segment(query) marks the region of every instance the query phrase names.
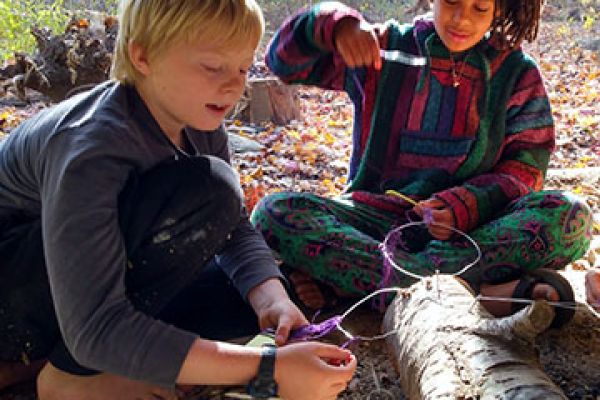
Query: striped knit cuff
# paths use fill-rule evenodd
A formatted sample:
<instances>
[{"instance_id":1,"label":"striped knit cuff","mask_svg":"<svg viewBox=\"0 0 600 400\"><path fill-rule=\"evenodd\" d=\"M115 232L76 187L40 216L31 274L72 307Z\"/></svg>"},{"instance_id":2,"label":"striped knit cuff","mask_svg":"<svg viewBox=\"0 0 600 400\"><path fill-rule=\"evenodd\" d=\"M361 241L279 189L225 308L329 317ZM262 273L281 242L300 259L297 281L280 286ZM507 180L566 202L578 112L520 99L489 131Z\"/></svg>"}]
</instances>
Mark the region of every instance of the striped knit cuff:
<instances>
[{"instance_id":1,"label":"striped knit cuff","mask_svg":"<svg viewBox=\"0 0 600 400\"><path fill-rule=\"evenodd\" d=\"M461 231L468 232L478 225L479 219L476 197L467 189L463 187L455 187L435 194L434 197L444 202L452 211L454 218L456 228Z\"/></svg>"}]
</instances>

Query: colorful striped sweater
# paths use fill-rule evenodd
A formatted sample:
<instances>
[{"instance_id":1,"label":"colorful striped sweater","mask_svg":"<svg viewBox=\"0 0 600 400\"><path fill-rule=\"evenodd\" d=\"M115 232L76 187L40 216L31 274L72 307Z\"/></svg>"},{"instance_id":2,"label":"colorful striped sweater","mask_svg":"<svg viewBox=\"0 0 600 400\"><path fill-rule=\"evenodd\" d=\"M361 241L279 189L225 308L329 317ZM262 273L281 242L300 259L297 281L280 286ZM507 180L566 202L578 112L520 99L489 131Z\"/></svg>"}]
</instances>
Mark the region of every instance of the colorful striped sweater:
<instances>
[{"instance_id":1,"label":"colorful striped sweater","mask_svg":"<svg viewBox=\"0 0 600 400\"><path fill-rule=\"evenodd\" d=\"M494 40L486 37L465 55L463 62L456 68L461 74L460 86L453 87L452 63L447 50L437 35L431 20L419 19L412 24L400 25L395 21L387 21L381 40L382 48L394 49L428 58L426 67L414 67L395 62L384 62L381 71L370 68L348 69L334 47L333 33L336 23L343 18L362 18L358 12L339 3L327 2L298 13L286 21L274 36L267 51L266 61L271 70L285 82L315 85L327 89L346 90L355 107L349 191L365 191L378 194L390 188L418 198L434 196L444 201L453 211L457 228L467 231L490 220L510 202L532 191L541 190L550 154L554 146L554 128L550 106L540 73L534 61L519 49L501 50Z\"/></svg>"}]
</instances>

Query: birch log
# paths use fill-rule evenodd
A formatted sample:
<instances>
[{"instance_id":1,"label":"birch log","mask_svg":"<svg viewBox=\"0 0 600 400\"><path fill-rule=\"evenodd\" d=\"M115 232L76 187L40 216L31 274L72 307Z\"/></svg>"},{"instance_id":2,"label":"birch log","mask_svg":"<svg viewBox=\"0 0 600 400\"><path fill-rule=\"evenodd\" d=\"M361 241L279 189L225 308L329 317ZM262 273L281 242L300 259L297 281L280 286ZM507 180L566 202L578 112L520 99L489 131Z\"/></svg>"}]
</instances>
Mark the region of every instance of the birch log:
<instances>
[{"instance_id":1,"label":"birch log","mask_svg":"<svg viewBox=\"0 0 600 400\"><path fill-rule=\"evenodd\" d=\"M537 335L548 328L554 316L553 308L542 302L538 302L507 318L495 319L475 301L470 291L454 277L441 276L436 279L415 284L391 304L385 315L382 328L383 332L396 331L387 341L404 392L409 399L567 399L562 392L541 369L535 351L533 341Z\"/></svg>"}]
</instances>

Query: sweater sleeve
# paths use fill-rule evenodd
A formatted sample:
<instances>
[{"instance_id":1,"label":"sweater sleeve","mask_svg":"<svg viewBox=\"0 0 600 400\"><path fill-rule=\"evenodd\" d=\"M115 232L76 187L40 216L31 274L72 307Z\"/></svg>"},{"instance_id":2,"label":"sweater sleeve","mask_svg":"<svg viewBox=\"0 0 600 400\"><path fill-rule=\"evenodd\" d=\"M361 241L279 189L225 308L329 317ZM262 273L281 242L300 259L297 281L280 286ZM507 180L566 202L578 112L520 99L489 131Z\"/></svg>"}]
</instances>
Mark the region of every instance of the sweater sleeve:
<instances>
[{"instance_id":1,"label":"sweater sleeve","mask_svg":"<svg viewBox=\"0 0 600 400\"><path fill-rule=\"evenodd\" d=\"M327 89L342 90L344 86L344 81L346 66L343 60L335 49L333 33L337 22L345 18L363 19L359 12L337 2L323 2L298 13L286 20L271 40L266 53L266 62L270 69L283 81L287 83L298 83L315 85Z\"/></svg>"},{"instance_id":2,"label":"sweater sleeve","mask_svg":"<svg viewBox=\"0 0 600 400\"><path fill-rule=\"evenodd\" d=\"M489 172L469 178L463 184L438 193L434 196L443 201L452 209L456 227L461 230L468 231L492 219L497 211L503 209L508 203L533 191L538 191L542 189L550 155L554 148L555 137L554 126L550 104L538 68L534 65L523 72L517 81L507 103L504 138L495 165Z\"/></svg>"},{"instance_id":3,"label":"sweater sleeve","mask_svg":"<svg viewBox=\"0 0 600 400\"><path fill-rule=\"evenodd\" d=\"M231 280L244 299L252 288L271 278L278 278L285 281L273 256L272 252L259 232L249 222L245 207L242 211L239 225L232 233L230 239L222 250L216 257L217 264ZM210 134L211 143L209 152L213 155L222 159L230 164L230 155L227 134L223 127Z\"/></svg>"},{"instance_id":4,"label":"sweater sleeve","mask_svg":"<svg viewBox=\"0 0 600 400\"><path fill-rule=\"evenodd\" d=\"M118 221L118 195L133 167L123 156L121 135L107 127L76 127L76 132L64 131L52 137L44 147L44 151L38 159L42 210L42 232L49 280L59 326L67 347L75 359L86 367L168 386L173 386L182 364L196 335L182 330L155 319L135 309L126 294L125 275L127 268L126 250ZM86 128L102 135L83 134ZM103 146L93 140L101 135Z\"/></svg>"}]
</instances>

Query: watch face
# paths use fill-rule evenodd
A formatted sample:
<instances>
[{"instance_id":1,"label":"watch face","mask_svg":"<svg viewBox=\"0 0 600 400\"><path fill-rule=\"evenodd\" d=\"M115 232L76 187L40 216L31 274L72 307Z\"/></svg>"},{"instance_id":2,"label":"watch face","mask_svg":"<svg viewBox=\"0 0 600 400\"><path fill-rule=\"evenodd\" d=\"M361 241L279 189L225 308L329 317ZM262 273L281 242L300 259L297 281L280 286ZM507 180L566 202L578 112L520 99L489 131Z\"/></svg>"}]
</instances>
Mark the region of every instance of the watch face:
<instances>
[{"instance_id":1,"label":"watch face","mask_svg":"<svg viewBox=\"0 0 600 400\"><path fill-rule=\"evenodd\" d=\"M271 381L265 388L267 392L268 392L270 396L275 396L277 395L278 387L275 381Z\"/></svg>"},{"instance_id":2,"label":"watch face","mask_svg":"<svg viewBox=\"0 0 600 400\"><path fill-rule=\"evenodd\" d=\"M277 394L278 387L277 384L274 380L260 379L255 379L250 382L247 393L257 398L267 398L278 395Z\"/></svg>"}]
</instances>

